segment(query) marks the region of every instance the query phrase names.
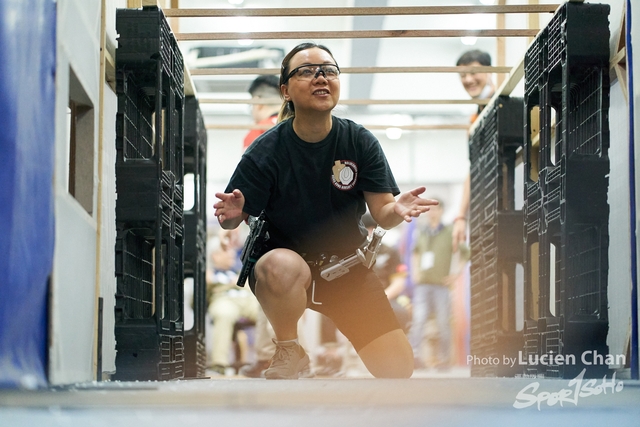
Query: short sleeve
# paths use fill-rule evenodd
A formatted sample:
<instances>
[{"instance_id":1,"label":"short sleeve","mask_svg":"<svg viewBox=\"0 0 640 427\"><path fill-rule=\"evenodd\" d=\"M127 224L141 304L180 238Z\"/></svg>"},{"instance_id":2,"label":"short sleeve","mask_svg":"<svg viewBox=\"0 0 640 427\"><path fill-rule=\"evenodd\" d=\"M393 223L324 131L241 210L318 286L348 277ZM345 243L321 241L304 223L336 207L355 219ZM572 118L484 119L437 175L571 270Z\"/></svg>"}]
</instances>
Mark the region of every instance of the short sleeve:
<instances>
[{"instance_id":1,"label":"short sleeve","mask_svg":"<svg viewBox=\"0 0 640 427\"><path fill-rule=\"evenodd\" d=\"M245 198L244 212L252 216L258 216L268 203L269 194L271 193L272 181L269 177L269 174L264 172L248 155L243 155L232 176L225 190L228 193L238 188L243 194Z\"/></svg>"},{"instance_id":2,"label":"short sleeve","mask_svg":"<svg viewBox=\"0 0 640 427\"><path fill-rule=\"evenodd\" d=\"M361 156L362 160L362 166L360 178L360 190L378 193L390 193L394 196L398 195L400 192L383 150L378 140L365 128L361 127L358 136L358 142L362 150Z\"/></svg>"}]
</instances>

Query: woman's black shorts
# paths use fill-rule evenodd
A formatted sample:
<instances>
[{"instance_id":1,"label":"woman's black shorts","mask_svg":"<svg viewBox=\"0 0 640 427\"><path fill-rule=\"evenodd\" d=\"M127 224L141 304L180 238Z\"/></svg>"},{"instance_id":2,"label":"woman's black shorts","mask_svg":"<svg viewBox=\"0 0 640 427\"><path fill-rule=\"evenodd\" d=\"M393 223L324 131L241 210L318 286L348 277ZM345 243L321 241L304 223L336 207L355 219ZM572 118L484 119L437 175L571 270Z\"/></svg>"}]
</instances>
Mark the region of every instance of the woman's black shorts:
<instances>
[{"instance_id":1,"label":"woman's black shorts","mask_svg":"<svg viewBox=\"0 0 640 427\"><path fill-rule=\"evenodd\" d=\"M383 285L375 273L361 265L350 268L350 272L343 276L329 282L320 277L317 267L311 267L312 277L312 282L307 291L307 307L325 315L331 319L339 330L350 340L357 352L377 338L391 331L401 328L385 293ZM252 271L249 280L250 288L255 294L255 277Z\"/></svg>"}]
</instances>

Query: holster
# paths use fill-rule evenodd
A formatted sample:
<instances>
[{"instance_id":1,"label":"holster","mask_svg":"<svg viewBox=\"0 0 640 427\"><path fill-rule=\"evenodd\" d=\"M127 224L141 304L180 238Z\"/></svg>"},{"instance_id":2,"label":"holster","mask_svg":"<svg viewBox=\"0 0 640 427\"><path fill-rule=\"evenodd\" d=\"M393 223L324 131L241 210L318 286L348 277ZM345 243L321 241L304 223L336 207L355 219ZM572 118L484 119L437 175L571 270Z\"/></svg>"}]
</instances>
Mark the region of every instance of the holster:
<instances>
[{"instance_id":1,"label":"holster","mask_svg":"<svg viewBox=\"0 0 640 427\"><path fill-rule=\"evenodd\" d=\"M268 227L264 211L262 211L258 217L249 216L248 220L250 231L245 241L240 257L242 263L242 267L237 282L237 286L242 287L244 286L257 261L262 254L266 243L269 238Z\"/></svg>"}]
</instances>

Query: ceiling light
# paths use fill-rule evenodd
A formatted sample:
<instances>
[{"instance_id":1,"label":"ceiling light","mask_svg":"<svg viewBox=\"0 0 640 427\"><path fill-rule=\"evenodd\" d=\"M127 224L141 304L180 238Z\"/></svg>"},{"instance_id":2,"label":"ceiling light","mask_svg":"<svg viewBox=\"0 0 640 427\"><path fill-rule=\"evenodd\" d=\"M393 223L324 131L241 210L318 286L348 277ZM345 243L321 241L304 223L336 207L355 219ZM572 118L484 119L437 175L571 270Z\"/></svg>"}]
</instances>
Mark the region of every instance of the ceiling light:
<instances>
[{"instance_id":1,"label":"ceiling light","mask_svg":"<svg viewBox=\"0 0 640 427\"><path fill-rule=\"evenodd\" d=\"M480 3L484 5L493 5L495 4L495 0L480 0Z\"/></svg>"},{"instance_id":2,"label":"ceiling light","mask_svg":"<svg viewBox=\"0 0 640 427\"><path fill-rule=\"evenodd\" d=\"M397 140L401 138L403 132L401 128L395 127L390 127L386 129L386 135L388 139L393 140Z\"/></svg>"},{"instance_id":3,"label":"ceiling light","mask_svg":"<svg viewBox=\"0 0 640 427\"><path fill-rule=\"evenodd\" d=\"M248 46L254 43L252 39L240 39L237 41L240 46Z\"/></svg>"},{"instance_id":4,"label":"ceiling light","mask_svg":"<svg viewBox=\"0 0 640 427\"><path fill-rule=\"evenodd\" d=\"M461 42L465 45L470 46L475 45L477 41L477 37L465 36L466 37L461 37Z\"/></svg>"},{"instance_id":5,"label":"ceiling light","mask_svg":"<svg viewBox=\"0 0 640 427\"><path fill-rule=\"evenodd\" d=\"M240 5L245 1L243 0L228 0L229 3L233 5Z\"/></svg>"}]
</instances>

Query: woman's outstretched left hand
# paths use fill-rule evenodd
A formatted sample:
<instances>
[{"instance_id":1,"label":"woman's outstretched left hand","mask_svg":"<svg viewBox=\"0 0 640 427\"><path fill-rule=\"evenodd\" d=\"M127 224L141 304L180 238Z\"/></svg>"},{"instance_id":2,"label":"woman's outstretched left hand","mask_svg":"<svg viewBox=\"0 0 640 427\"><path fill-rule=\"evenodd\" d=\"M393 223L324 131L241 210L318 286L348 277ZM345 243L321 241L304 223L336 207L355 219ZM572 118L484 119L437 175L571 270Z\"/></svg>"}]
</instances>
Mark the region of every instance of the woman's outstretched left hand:
<instances>
[{"instance_id":1,"label":"woman's outstretched left hand","mask_svg":"<svg viewBox=\"0 0 640 427\"><path fill-rule=\"evenodd\" d=\"M431 206L437 205L439 201L432 199L426 199L418 197L425 192L426 188L423 186L401 194L396 201L394 208L395 213L402 217L407 222L411 222L413 217L417 217L423 213L427 212Z\"/></svg>"}]
</instances>

